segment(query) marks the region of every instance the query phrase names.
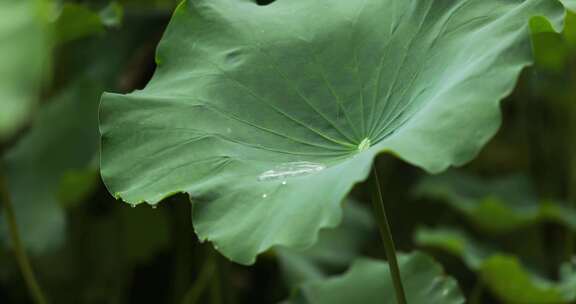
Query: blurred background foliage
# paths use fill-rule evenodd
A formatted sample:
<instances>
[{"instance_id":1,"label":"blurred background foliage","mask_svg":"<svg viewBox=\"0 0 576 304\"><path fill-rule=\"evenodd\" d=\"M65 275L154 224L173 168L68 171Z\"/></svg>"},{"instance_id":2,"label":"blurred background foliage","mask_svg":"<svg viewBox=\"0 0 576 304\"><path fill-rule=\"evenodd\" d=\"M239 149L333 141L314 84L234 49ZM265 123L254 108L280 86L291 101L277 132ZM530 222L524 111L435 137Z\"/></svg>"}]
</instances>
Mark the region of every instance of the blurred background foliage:
<instances>
[{"instance_id":1,"label":"blurred background foliage","mask_svg":"<svg viewBox=\"0 0 576 304\"><path fill-rule=\"evenodd\" d=\"M323 279L341 275L360 257L384 258L363 187L359 185L344 204L345 216L340 228L323 231L317 244L304 251L281 248L261 256L252 268L232 264L217 254L209 245L196 241L190 221L190 206L185 196L172 197L154 209L142 205L134 209L111 198L98 175L98 103L102 91L129 92L143 87L154 71L154 50L177 2L172 0L74 1L0 0L0 155L4 190L12 201L21 237L43 290L52 303L276 303L291 297L295 303L305 302L306 293L317 292L316 297L339 288L337 282ZM546 22L535 17L531 23L536 64L523 72L516 88L503 104L504 123L499 133L471 164L434 177L388 156L378 162L385 182L391 224L399 249L405 253L420 249L434 256L458 282L469 303L573 303L576 299L576 139L576 14L568 12L563 33L548 31ZM0 303L27 303L31 301L14 256L4 216L0 223ZM360 284L371 277L359 278L353 269L342 278ZM361 260L352 267L379 269L372 260ZM400 261L430 263L424 258L411 256Z\"/></svg>"}]
</instances>

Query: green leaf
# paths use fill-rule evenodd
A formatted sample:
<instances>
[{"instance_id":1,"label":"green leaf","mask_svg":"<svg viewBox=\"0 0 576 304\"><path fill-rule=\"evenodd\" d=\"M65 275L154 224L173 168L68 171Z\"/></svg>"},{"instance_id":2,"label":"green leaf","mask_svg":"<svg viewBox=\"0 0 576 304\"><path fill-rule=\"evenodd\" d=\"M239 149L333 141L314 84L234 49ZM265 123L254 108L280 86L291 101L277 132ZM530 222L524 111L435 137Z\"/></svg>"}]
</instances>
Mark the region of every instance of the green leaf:
<instances>
[{"instance_id":1,"label":"green leaf","mask_svg":"<svg viewBox=\"0 0 576 304\"><path fill-rule=\"evenodd\" d=\"M73 3L65 3L62 8L59 16L55 23L55 39L57 44L64 44L71 41L95 35L100 35L104 33L107 28L115 28L121 25L123 17L123 9L117 2L112 2L98 12L94 11L86 6Z\"/></svg>"},{"instance_id":2,"label":"green leaf","mask_svg":"<svg viewBox=\"0 0 576 304\"><path fill-rule=\"evenodd\" d=\"M567 264L563 266L562 276L559 282L553 282L527 270L523 267L517 257L511 255L500 253L495 249L478 243L462 231L448 228L434 229L419 228L415 235L415 243L422 247L440 249L460 258L467 264L469 268L477 272L486 286L500 299L505 303L530 304L555 303L569 303L576 299L576 272Z\"/></svg>"},{"instance_id":3,"label":"green leaf","mask_svg":"<svg viewBox=\"0 0 576 304\"><path fill-rule=\"evenodd\" d=\"M576 8L575 10L566 12L564 28L563 33L557 33L545 18L533 18L530 23L533 34L533 42L535 62L538 67L548 71L557 73L561 72L570 71L570 60L576 47Z\"/></svg>"},{"instance_id":4,"label":"green leaf","mask_svg":"<svg viewBox=\"0 0 576 304\"><path fill-rule=\"evenodd\" d=\"M567 9L573 12L576 12L576 0L561 0L561 1Z\"/></svg>"},{"instance_id":5,"label":"green leaf","mask_svg":"<svg viewBox=\"0 0 576 304\"><path fill-rule=\"evenodd\" d=\"M460 258L464 260L471 269L479 269L486 258L495 253L495 250L487 247L478 245L466 234L459 230L447 228L438 228L434 229L418 228L414 236L415 243L419 246L440 249Z\"/></svg>"},{"instance_id":6,"label":"green leaf","mask_svg":"<svg viewBox=\"0 0 576 304\"><path fill-rule=\"evenodd\" d=\"M124 11L122 6L116 2L111 2L103 9L99 12L100 18L103 24L108 27L119 27L123 21Z\"/></svg>"},{"instance_id":7,"label":"green leaf","mask_svg":"<svg viewBox=\"0 0 576 304\"><path fill-rule=\"evenodd\" d=\"M97 186L98 185L99 177L97 165L93 165L87 168L71 170L63 174L59 185L57 194L58 200L63 207L70 207L85 200L89 194L93 193Z\"/></svg>"},{"instance_id":8,"label":"green leaf","mask_svg":"<svg viewBox=\"0 0 576 304\"><path fill-rule=\"evenodd\" d=\"M65 236L65 216L64 211L58 200L59 196L58 191L62 177L72 170L78 170L91 166L96 155L98 144L98 135L96 130L87 126L97 126L98 88L91 81L79 80L41 109L33 122L31 131L12 149L7 152L3 160L7 182L24 245L34 253L54 250L60 246ZM3 220L0 232L1 238L7 238Z\"/></svg>"},{"instance_id":9,"label":"green leaf","mask_svg":"<svg viewBox=\"0 0 576 304\"><path fill-rule=\"evenodd\" d=\"M516 257L508 255L495 255L485 261L482 266L480 273L483 281L489 283L491 289L504 303L519 304L565 303L571 303L575 299L576 285L576 272L570 274L570 276L558 283L553 282L539 277L526 271L521 265Z\"/></svg>"},{"instance_id":10,"label":"green leaf","mask_svg":"<svg viewBox=\"0 0 576 304\"><path fill-rule=\"evenodd\" d=\"M105 28L99 15L83 5L71 3L65 3L59 16L55 24L55 39L58 44L63 44L68 42L74 40L97 34L104 34Z\"/></svg>"},{"instance_id":11,"label":"green leaf","mask_svg":"<svg viewBox=\"0 0 576 304\"><path fill-rule=\"evenodd\" d=\"M340 269L344 269L356 258L360 255L360 251L375 231L375 224L371 213L367 207L349 199L343 206L343 219L341 224L337 228L322 230L319 235L318 241L311 247L304 250L296 250L288 248L277 248L276 252L278 257L279 263L283 273L289 286L295 286L303 282L320 279L325 277L332 271Z\"/></svg>"},{"instance_id":12,"label":"green leaf","mask_svg":"<svg viewBox=\"0 0 576 304\"><path fill-rule=\"evenodd\" d=\"M576 211L560 203L549 201L539 201L534 192L531 184L526 177L517 175L487 180L455 171L451 171L437 176L427 176L420 183L415 191L420 196L437 200L448 205L464 215L476 227L486 232L497 234L510 232L526 226L544 222L555 222L576 230Z\"/></svg>"},{"instance_id":13,"label":"green leaf","mask_svg":"<svg viewBox=\"0 0 576 304\"><path fill-rule=\"evenodd\" d=\"M574 12L568 12L565 19L565 26L563 34L563 37L566 42L566 43L571 50L576 50L576 10L575 8Z\"/></svg>"},{"instance_id":14,"label":"green leaf","mask_svg":"<svg viewBox=\"0 0 576 304\"><path fill-rule=\"evenodd\" d=\"M172 8L180 2L181 1L175 0L118 0L120 4L125 6L128 8L137 8L139 9L143 7L163 9Z\"/></svg>"},{"instance_id":15,"label":"green leaf","mask_svg":"<svg viewBox=\"0 0 576 304\"><path fill-rule=\"evenodd\" d=\"M98 108L99 98L105 88L115 87L127 62L135 52L146 40L150 31L158 27L158 21L144 18L132 22L118 31L110 32L102 39L90 39L60 49L65 55L59 65L62 72L71 78L61 90L43 104L32 123L30 130L0 160L4 166L7 181L24 244L33 254L40 254L60 248L65 235L65 207L86 196L97 181L90 177L89 171L97 168L99 142L98 127ZM5 221L0 218L0 239L7 239ZM70 192L70 185L79 186Z\"/></svg>"},{"instance_id":16,"label":"green leaf","mask_svg":"<svg viewBox=\"0 0 576 304\"><path fill-rule=\"evenodd\" d=\"M13 134L29 117L30 113L37 101L43 78L46 74L49 66L48 61L50 57L49 36L50 27L47 21L50 10L48 4L41 0L0 0L0 142Z\"/></svg>"},{"instance_id":17,"label":"green leaf","mask_svg":"<svg viewBox=\"0 0 576 304\"><path fill-rule=\"evenodd\" d=\"M533 18L531 25L532 30L534 33L533 37L534 45L534 54L536 65L541 68L555 72L562 72L566 67L568 60L569 51L563 38L563 36L553 31L549 31L549 23L543 18Z\"/></svg>"},{"instance_id":18,"label":"green leaf","mask_svg":"<svg viewBox=\"0 0 576 304\"><path fill-rule=\"evenodd\" d=\"M365 0L361 1L281 0L262 7L249 0L183 1L176 11L165 33L157 54L158 70L145 89L128 95L104 94L101 107L102 176L110 192L131 204L146 202L153 204L174 193L188 192L194 201L193 219L195 230L201 240L211 240L224 255L237 262L247 264L254 262L256 255L278 245L303 247L313 244L320 228L337 226L341 217L341 202L355 184L367 178L375 155L386 151L433 173L469 161L496 131L500 123L499 101L511 91L519 73L531 60L528 22L532 15L547 16L558 31L564 10L557 2L548 0L502 1Z\"/></svg>"},{"instance_id":19,"label":"green leaf","mask_svg":"<svg viewBox=\"0 0 576 304\"><path fill-rule=\"evenodd\" d=\"M360 259L355 262L347 273L330 279L304 284L290 303L297 304L336 304L361 303L365 304L396 303L395 295L387 263L381 261L366 259ZM442 268L431 258L421 253L412 254L399 256L399 264L408 302L412 304L447 304L464 303L464 299L455 280L443 274Z\"/></svg>"}]
</instances>

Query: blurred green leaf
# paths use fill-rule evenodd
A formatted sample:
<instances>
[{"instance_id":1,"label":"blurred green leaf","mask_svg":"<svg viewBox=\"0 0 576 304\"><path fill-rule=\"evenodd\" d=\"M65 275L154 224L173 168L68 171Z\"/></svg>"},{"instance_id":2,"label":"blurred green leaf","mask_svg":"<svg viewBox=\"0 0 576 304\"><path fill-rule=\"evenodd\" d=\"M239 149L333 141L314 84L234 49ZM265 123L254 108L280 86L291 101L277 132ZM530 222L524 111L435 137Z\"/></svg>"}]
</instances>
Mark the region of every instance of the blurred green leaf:
<instances>
[{"instance_id":1,"label":"blurred green leaf","mask_svg":"<svg viewBox=\"0 0 576 304\"><path fill-rule=\"evenodd\" d=\"M85 5L73 3L65 3L62 7L60 14L55 23L56 44L64 44L71 41L95 35L101 35L105 32L106 28L115 28L121 25L123 17L123 9L117 2L111 2L99 11L94 10Z\"/></svg>"},{"instance_id":2,"label":"blurred green leaf","mask_svg":"<svg viewBox=\"0 0 576 304\"><path fill-rule=\"evenodd\" d=\"M525 270L521 265L517 257L509 255L494 255L484 261L480 269L482 279L498 297L506 303L517 304L537 304L560 303L571 303L575 300L576 286L576 272L571 274L558 283L553 282L542 278Z\"/></svg>"},{"instance_id":3,"label":"blurred green leaf","mask_svg":"<svg viewBox=\"0 0 576 304\"><path fill-rule=\"evenodd\" d=\"M104 34L105 28L99 15L95 12L83 5L72 3L65 3L59 16L55 24L56 44L63 44L70 41L96 34Z\"/></svg>"},{"instance_id":4,"label":"blurred green leaf","mask_svg":"<svg viewBox=\"0 0 576 304\"><path fill-rule=\"evenodd\" d=\"M567 63L569 52L562 34L555 32L551 24L546 18L540 17L536 17L531 20L530 24L533 35L532 39L533 41L534 55L536 64L541 68L558 73L564 71ZM565 27L566 30L569 27Z\"/></svg>"},{"instance_id":5,"label":"blurred green leaf","mask_svg":"<svg viewBox=\"0 0 576 304\"><path fill-rule=\"evenodd\" d=\"M103 24L108 27L119 27L122 23L123 18L124 14L123 7L119 4L117 2L113 1L104 8L99 12L100 18Z\"/></svg>"},{"instance_id":6,"label":"blurred green leaf","mask_svg":"<svg viewBox=\"0 0 576 304\"><path fill-rule=\"evenodd\" d=\"M564 38L566 41L571 51L573 57L576 49L576 10L573 12L567 12L567 15L565 19L565 28L563 32Z\"/></svg>"},{"instance_id":7,"label":"blurred green leaf","mask_svg":"<svg viewBox=\"0 0 576 304\"><path fill-rule=\"evenodd\" d=\"M535 304L568 303L576 299L576 272L565 266L562 278L558 283L553 282L527 270L523 267L517 257L501 253L495 249L479 243L460 230L444 228L435 229L419 228L415 235L415 243L422 247L445 251L463 260L471 270L476 271L486 286L500 299L505 303L518 304Z\"/></svg>"},{"instance_id":8,"label":"blurred green leaf","mask_svg":"<svg viewBox=\"0 0 576 304\"><path fill-rule=\"evenodd\" d=\"M415 233L414 240L418 246L436 248L440 249L460 258L464 260L471 269L476 269L480 268L484 260L493 254L495 251L485 246L479 246L476 242L472 241L470 237L460 230L447 228L438 228L434 229L418 228Z\"/></svg>"},{"instance_id":9,"label":"blurred green leaf","mask_svg":"<svg viewBox=\"0 0 576 304\"><path fill-rule=\"evenodd\" d=\"M97 165L94 165L88 168L78 170L78 169L68 171L63 174L58 189L57 194L58 200L63 207L66 208L73 206L78 203L83 201L89 194L93 192L99 183L100 177Z\"/></svg>"},{"instance_id":10,"label":"blurred green leaf","mask_svg":"<svg viewBox=\"0 0 576 304\"><path fill-rule=\"evenodd\" d=\"M561 1L565 6L568 9L573 12L576 12L576 0L561 0Z\"/></svg>"},{"instance_id":11,"label":"blurred green leaf","mask_svg":"<svg viewBox=\"0 0 576 304\"><path fill-rule=\"evenodd\" d=\"M286 248L277 248L276 251L282 271L289 286L293 287L306 281L324 278L333 270L344 269L356 258L360 255L361 250L374 231L375 225L372 214L366 207L352 200L344 202L342 223L336 228L321 230L318 241L311 247L305 250L297 250Z\"/></svg>"},{"instance_id":12,"label":"blurred green leaf","mask_svg":"<svg viewBox=\"0 0 576 304\"><path fill-rule=\"evenodd\" d=\"M360 259L355 262L347 273L324 280L311 282L303 284L298 291L289 302L293 304L347 304L354 303L371 304L396 303L395 295L390 275L388 264L381 261L366 259ZM455 280L445 275L441 267L430 257L421 253L414 253L399 256L399 264L408 302L412 304L451 304L464 303L464 299Z\"/></svg>"},{"instance_id":13,"label":"blurred green leaf","mask_svg":"<svg viewBox=\"0 0 576 304\"><path fill-rule=\"evenodd\" d=\"M99 148L98 123L98 110L99 98L104 88L115 88L120 73L135 49L147 39L151 29L156 28L157 23L143 19L105 36L101 39L89 39L60 51L67 51L64 61L58 64L71 63L72 67L65 86L42 106L29 131L3 158L6 177L25 246L35 254L59 248L65 237L65 213L63 206L73 205L75 200L80 199L87 195L98 180L90 177L88 172L96 168ZM5 239L6 234L4 222L2 221L0 236Z\"/></svg>"},{"instance_id":14,"label":"blurred green leaf","mask_svg":"<svg viewBox=\"0 0 576 304\"><path fill-rule=\"evenodd\" d=\"M49 62L51 55L49 38L51 29L47 19L51 11L48 1L38 0L0 0L0 141L7 138L30 117L30 113L37 101L44 79L49 69Z\"/></svg>"},{"instance_id":15,"label":"blurred green leaf","mask_svg":"<svg viewBox=\"0 0 576 304\"><path fill-rule=\"evenodd\" d=\"M418 196L436 200L449 206L461 213L474 225L483 231L491 233L507 233L524 227L542 222L554 222L576 230L576 211L560 203L549 201L539 201L534 192L531 183L525 176L516 175L488 180L454 171L439 175L424 177L414 191Z\"/></svg>"},{"instance_id":16,"label":"blurred green leaf","mask_svg":"<svg viewBox=\"0 0 576 304\"><path fill-rule=\"evenodd\" d=\"M573 11L566 11L564 28L562 33L557 33L554 29L550 22L543 17L536 17L531 20L530 24L533 36L533 43L535 62L538 67L546 71L553 72L559 74L567 71L570 72L571 68L570 62L575 55L576 47L576 5L572 4L575 7Z\"/></svg>"},{"instance_id":17,"label":"blurred green leaf","mask_svg":"<svg viewBox=\"0 0 576 304\"><path fill-rule=\"evenodd\" d=\"M98 147L97 116L98 99L101 89L91 81L79 80L50 100L39 112L32 125L32 129L18 144L8 151L3 160L9 191L12 198L19 227L25 246L36 253L57 248L65 237L65 214L58 200L61 178L71 170L81 170L91 165ZM2 224L2 238L6 235L5 226Z\"/></svg>"},{"instance_id":18,"label":"blurred green leaf","mask_svg":"<svg viewBox=\"0 0 576 304\"><path fill-rule=\"evenodd\" d=\"M149 8L161 8L159 9L165 8L167 9L175 7L179 2L182 2L179 0L118 0L119 3L128 7L133 8L140 8L144 7Z\"/></svg>"}]
</instances>

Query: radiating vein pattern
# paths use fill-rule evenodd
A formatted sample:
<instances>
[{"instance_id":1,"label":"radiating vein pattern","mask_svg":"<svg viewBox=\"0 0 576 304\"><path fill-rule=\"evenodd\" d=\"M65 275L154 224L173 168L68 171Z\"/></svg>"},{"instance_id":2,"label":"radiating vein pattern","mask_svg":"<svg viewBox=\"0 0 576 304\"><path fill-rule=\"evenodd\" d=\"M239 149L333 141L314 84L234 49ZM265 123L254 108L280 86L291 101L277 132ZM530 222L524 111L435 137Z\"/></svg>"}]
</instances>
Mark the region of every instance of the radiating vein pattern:
<instances>
[{"instance_id":1,"label":"radiating vein pattern","mask_svg":"<svg viewBox=\"0 0 576 304\"><path fill-rule=\"evenodd\" d=\"M375 155L385 150L431 172L439 172L452 165L460 165L471 159L496 131L500 122L499 101L510 92L521 69L532 61L528 25L531 16L545 16L556 28L561 24L563 8L554 0L278 0L266 6L259 6L251 0L186 0L177 9L158 48L157 56L158 68L145 89L128 95L104 94L101 107L102 177L111 191L131 203L154 202L177 192L187 192L197 203L194 210L195 228L200 237L216 242L221 251L241 262L251 262L256 254L276 244L309 244L315 240L315 231L339 222L340 203L354 184L366 178ZM297 218L299 226L288 225ZM241 235L244 243L233 242Z\"/></svg>"}]
</instances>

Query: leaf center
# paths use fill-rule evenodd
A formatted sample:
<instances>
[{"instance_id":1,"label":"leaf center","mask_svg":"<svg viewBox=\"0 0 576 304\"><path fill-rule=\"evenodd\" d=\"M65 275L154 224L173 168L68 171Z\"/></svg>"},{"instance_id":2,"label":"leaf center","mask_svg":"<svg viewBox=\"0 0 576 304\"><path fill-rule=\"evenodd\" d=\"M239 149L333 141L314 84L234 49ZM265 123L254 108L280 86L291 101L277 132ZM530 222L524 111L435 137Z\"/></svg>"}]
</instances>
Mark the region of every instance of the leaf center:
<instances>
[{"instance_id":1,"label":"leaf center","mask_svg":"<svg viewBox=\"0 0 576 304\"><path fill-rule=\"evenodd\" d=\"M364 138L360 143L358 146L358 151L360 152L365 150L371 147L371 142L369 138Z\"/></svg>"}]
</instances>

